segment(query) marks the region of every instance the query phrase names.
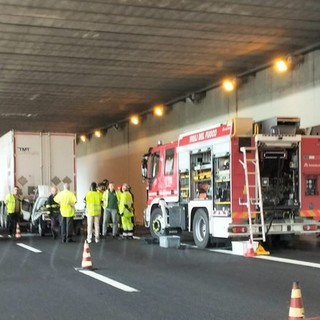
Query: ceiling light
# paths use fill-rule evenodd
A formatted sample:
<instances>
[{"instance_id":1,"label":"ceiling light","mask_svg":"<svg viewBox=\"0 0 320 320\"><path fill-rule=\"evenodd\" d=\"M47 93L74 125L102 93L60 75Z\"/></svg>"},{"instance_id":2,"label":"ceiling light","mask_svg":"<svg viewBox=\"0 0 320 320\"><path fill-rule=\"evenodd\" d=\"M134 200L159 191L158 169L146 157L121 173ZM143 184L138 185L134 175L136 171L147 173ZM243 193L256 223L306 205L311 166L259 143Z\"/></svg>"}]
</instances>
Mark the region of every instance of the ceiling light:
<instances>
[{"instance_id":1,"label":"ceiling light","mask_svg":"<svg viewBox=\"0 0 320 320\"><path fill-rule=\"evenodd\" d=\"M102 134L100 130L96 130L94 133L95 137L99 138L103 135Z\"/></svg>"},{"instance_id":2,"label":"ceiling light","mask_svg":"<svg viewBox=\"0 0 320 320\"><path fill-rule=\"evenodd\" d=\"M140 123L140 119L138 115L132 115L130 118L130 120L131 124L136 125L138 125Z\"/></svg>"},{"instance_id":3,"label":"ceiling light","mask_svg":"<svg viewBox=\"0 0 320 320\"><path fill-rule=\"evenodd\" d=\"M159 117L163 116L164 112L164 106L161 104L157 105L155 105L153 109L153 113L154 115Z\"/></svg>"},{"instance_id":4,"label":"ceiling light","mask_svg":"<svg viewBox=\"0 0 320 320\"><path fill-rule=\"evenodd\" d=\"M234 79L225 79L222 84L223 87L225 91L230 92L234 90L236 86L236 80Z\"/></svg>"},{"instance_id":5,"label":"ceiling light","mask_svg":"<svg viewBox=\"0 0 320 320\"><path fill-rule=\"evenodd\" d=\"M288 63L287 60L283 59L277 59L274 64L274 66L277 72L282 73L286 72L287 71L289 66L288 67Z\"/></svg>"},{"instance_id":6,"label":"ceiling light","mask_svg":"<svg viewBox=\"0 0 320 320\"><path fill-rule=\"evenodd\" d=\"M82 135L81 134L80 139L82 142L86 142L87 139L85 135Z\"/></svg>"}]
</instances>

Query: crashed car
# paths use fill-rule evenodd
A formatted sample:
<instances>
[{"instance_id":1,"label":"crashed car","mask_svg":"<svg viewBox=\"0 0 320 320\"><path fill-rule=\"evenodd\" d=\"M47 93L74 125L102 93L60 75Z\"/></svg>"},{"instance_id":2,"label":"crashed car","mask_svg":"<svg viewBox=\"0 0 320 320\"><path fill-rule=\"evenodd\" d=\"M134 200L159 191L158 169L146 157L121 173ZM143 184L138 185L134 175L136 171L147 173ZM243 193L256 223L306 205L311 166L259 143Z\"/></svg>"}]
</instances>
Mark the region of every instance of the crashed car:
<instances>
[{"instance_id":1,"label":"crashed car","mask_svg":"<svg viewBox=\"0 0 320 320\"><path fill-rule=\"evenodd\" d=\"M36 200L34 204L31 216L31 220L33 228L32 232L36 232L42 237L47 234L51 234L51 224L50 213L46 207L46 203L49 197L46 196L39 196ZM76 210L74 217L74 235L80 235L84 218L84 210Z\"/></svg>"}]
</instances>

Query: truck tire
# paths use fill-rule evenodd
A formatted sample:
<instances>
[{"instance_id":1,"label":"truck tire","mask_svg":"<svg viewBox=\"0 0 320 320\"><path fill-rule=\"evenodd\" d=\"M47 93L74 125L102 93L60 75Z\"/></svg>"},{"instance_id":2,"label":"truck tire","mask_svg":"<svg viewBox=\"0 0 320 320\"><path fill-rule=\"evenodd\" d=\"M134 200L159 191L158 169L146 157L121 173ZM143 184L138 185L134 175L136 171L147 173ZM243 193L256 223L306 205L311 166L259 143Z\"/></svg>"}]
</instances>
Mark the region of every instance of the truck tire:
<instances>
[{"instance_id":1,"label":"truck tire","mask_svg":"<svg viewBox=\"0 0 320 320\"><path fill-rule=\"evenodd\" d=\"M80 221L75 221L74 224L74 235L77 236L81 235L82 225L82 220Z\"/></svg>"},{"instance_id":2,"label":"truck tire","mask_svg":"<svg viewBox=\"0 0 320 320\"><path fill-rule=\"evenodd\" d=\"M193 235L194 241L197 247L203 249L207 247L209 243L210 238L209 233L209 223L208 216L205 210L203 209L198 209L195 214L193 221Z\"/></svg>"},{"instance_id":3,"label":"truck tire","mask_svg":"<svg viewBox=\"0 0 320 320\"><path fill-rule=\"evenodd\" d=\"M164 226L162 224L162 212L160 208L157 208L153 210L151 214L150 225L150 231L151 235L153 238L157 238L162 234L164 230Z\"/></svg>"},{"instance_id":4,"label":"truck tire","mask_svg":"<svg viewBox=\"0 0 320 320\"><path fill-rule=\"evenodd\" d=\"M29 229L30 233L36 233L36 228L31 221L30 223L29 221Z\"/></svg>"},{"instance_id":5,"label":"truck tire","mask_svg":"<svg viewBox=\"0 0 320 320\"><path fill-rule=\"evenodd\" d=\"M38 227L38 232L41 237L44 237L45 235L45 226L41 218L40 219Z\"/></svg>"},{"instance_id":6,"label":"truck tire","mask_svg":"<svg viewBox=\"0 0 320 320\"><path fill-rule=\"evenodd\" d=\"M7 228L7 218L6 211L4 203L1 203L0 206L0 227L5 228Z\"/></svg>"}]
</instances>

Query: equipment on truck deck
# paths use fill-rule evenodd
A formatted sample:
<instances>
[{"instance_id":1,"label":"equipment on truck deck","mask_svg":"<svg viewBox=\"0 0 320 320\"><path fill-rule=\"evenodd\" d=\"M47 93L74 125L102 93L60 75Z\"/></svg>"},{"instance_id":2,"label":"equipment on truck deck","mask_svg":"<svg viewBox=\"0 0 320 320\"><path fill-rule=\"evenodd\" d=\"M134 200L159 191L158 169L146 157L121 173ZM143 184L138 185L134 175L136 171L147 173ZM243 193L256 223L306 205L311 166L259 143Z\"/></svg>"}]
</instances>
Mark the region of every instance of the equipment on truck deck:
<instances>
[{"instance_id":1,"label":"equipment on truck deck","mask_svg":"<svg viewBox=\"0 0 320 320\"><path fill-rule=\"evenodd\" d=\"M251 118L236 118L229 122L180 135L177 141L166 144L161 143L149 149L142 159L141 168L142 175L147 184L147 206L144 212L144 221L154 237L184 230L192 232L196 245L203 248L207 246L211 238L237 239L266 240L266 235L289 235L318 232L320 216L320 199L319 195L320 181L320 140L318 136L308 136L299 134L300 119L291 117L278 117L255 124Z\"/></svg>"}]
</instances>

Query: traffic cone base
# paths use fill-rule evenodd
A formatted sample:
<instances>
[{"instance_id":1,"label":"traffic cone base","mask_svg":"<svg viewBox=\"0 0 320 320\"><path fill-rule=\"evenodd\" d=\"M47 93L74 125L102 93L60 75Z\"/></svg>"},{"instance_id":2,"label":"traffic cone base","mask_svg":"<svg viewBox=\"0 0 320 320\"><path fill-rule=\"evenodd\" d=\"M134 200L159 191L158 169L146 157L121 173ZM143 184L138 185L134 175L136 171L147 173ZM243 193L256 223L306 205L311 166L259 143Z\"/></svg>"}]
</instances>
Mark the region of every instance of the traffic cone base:
<instances>
[{"instance_id":1,"label":"traffic cone base","mask_svg":"<svg viewBox=\"0 0 320 320\"><path fill-rule=\"evenodd\" d=\"M304 309L302 299L301 291L298 282L294 282L293 285L291 293L291 298L290 302L289 315L288 320L291 320L304 319Z\"/></svg>"},{"instance_id":2,"label":"traffic cone base","mask_svg":"<svg viewBox=\"0 0 320 320\"><path fill-rule=\"evenodd\" d=\"M19 223L17 223L16 226L16 232L15 237L16 239L20 239L21 237L21 235Z\"/></svg>"},{"instance_id":3,"label":"traffic cone base","mask_svg":"<svg viewBox=\"0 0 320 320\"><path fill-rule=\"evenodd\" d=\"M261 244L259 244L255 252L257 256L258 255L270 255L270 252L265 250Z\"/></svg>"},{"instance_id":4,"label":"traffic cone base","mask_svg":"<svg viewBox=\"0 0 320 320\"><path fill-rule=\"evenodd\" d=\"M85 240L83 254L82 264L82 268L87 269L93 269L92 262L91 258L89 245L87 240Z\"/></svg>"},{"instance_id":5,"label":"traffic cone base","mask_svg":"<svg viewBox=\"0 0 320 320\"><path fill-rule=\"evenodd\" d=\"M255 252L253 248L252 240L250 238L247 245L247 252L245 254L246 257L253 257L255 256Z\"/></svg>"}]
</instances>

